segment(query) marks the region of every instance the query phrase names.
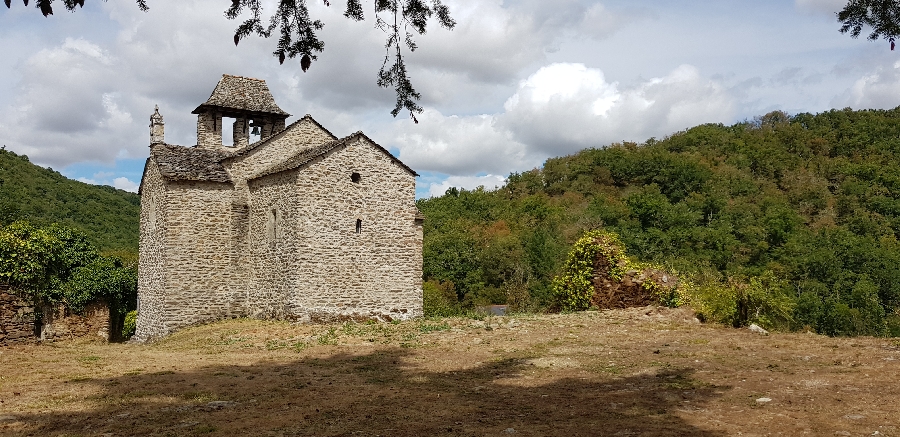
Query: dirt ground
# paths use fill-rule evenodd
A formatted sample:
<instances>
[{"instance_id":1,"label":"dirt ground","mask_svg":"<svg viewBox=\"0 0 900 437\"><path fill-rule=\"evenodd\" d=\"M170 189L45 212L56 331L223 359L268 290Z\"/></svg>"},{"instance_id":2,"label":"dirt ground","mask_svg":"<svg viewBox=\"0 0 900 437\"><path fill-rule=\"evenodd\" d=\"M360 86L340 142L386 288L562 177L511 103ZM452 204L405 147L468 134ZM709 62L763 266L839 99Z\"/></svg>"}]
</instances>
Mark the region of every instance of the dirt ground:
<instances>
[{"instance_id":1,"label":"dirt ground","mask_svg":"<svg viewBox=\"0 0 900 437\"><path fill-rule=\"evenodd\" d=\"M234 320L192 328L150 345L114 344L68 341L0 349L0 435L97 435L419 436L509 436L648 436L867 435L900 436L900 342L892 338L831 338L810 334L761 334L697 322L687 309L643 308L562 315L529 315L465 319L424 320L394 324L292 325L288 323Z\"/></svg>"}]
</instances>

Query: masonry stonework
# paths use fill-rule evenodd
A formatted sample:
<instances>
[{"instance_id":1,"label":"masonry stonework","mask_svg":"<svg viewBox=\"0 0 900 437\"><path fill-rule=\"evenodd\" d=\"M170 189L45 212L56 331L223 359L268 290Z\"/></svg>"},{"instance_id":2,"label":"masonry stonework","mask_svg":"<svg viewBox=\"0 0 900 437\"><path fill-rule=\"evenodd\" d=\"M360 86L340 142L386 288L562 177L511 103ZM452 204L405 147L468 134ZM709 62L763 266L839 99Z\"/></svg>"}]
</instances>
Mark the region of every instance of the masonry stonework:
<instances>
[{"instance_id":1,"label":"masonry stonework","mask_svg":"<svg viewBox=\"0 0 900 437\"><path fill-rule=\"evenodd\" d=\"M20 296L7 284L0 283L0 346L4 346L19 343L32 341L36 340L35 311L34 306Z\"/></svg>"},{"instance_id":2,"label":"masonry stonework","mask_svg":"<svg viewBox=\"0 0 900 437\"><path fill-rule=\"evenodd\" d=\"M85 307L81 314L74 314L61 304L48 304L35 307L34 303L23 297L21 292L4 283L0 283L0 346L66 339L80 338L96 339L104 341L110 340L109 321L109 306L103 302L92 302Z\"/></svg>"},{"instance_id":3,"label":"masonry stonework","mask_svg":"<svg viewBox=\"0 0 900 437\"><path fill-rule=\"evenodd\" d=\"M153 142L141 184L140 265L138 287L139 310L135 340L144 341L161 337L183 327L224 318L247 316L305 321L344 319L406 319L421 316L422 218L415 205L415 172L359 131L340 140L308 115L287 126L285 120L289 115L277 107L264 81L224 75L208 101L193 112L198 114L198 144L192 148L165 144L151 120ZM235 146L221 145L221 115L235 118ZM259 128L261 140L252 143L242 138L250 127Z\"/></svg>"}]
</instances>

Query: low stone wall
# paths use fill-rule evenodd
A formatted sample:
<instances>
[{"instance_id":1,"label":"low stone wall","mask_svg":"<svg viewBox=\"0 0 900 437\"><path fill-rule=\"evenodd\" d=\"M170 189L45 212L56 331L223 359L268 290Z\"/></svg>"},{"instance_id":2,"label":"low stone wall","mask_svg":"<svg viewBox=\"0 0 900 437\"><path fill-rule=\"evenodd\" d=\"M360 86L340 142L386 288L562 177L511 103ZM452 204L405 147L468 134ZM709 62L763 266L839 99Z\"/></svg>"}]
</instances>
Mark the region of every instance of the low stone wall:
<instances>
[{"instance_id":1,"label":"low stone wall","mask_svg":"<svg viewBox=\"0 0 900 437\"><path fill-rule=\"evenodd\" d=\"M72 314L62 305L43 308L43 324L41 328L41 340L57 340L77 338L93 338L105 340L109 340L109 327L110 317L108 305L102 302L91 303L86 307L83 315Z\"/></svg>"},{"instance_id":2,"label":"low stone wall","mask_svg":"<svg viewBox=\"0 0 900 437\"><path fill-rule=\"evenodd\" d=\"M27 301L16 295L10 287L6 284L0 284L0 346L29 342L34 342L37 338L35 335L35 314L34 307Z\"/></svg>"},{"instance_id":3,"label":"low stone wall","mask_svg":"<svg viewBox=\"0 0 900 437\"><path fill-rule=\"evenodd\" d=\"M0 346L33 342L80 338L94 338L109 341L110 315L108 305L102 302L89 304L82 315L72 314L62 305L45 306L41 308L42 319L40 324L35 323L37 312L32 304L18 295L9 285L0 283Z\"/></svg>"}]
</instances>

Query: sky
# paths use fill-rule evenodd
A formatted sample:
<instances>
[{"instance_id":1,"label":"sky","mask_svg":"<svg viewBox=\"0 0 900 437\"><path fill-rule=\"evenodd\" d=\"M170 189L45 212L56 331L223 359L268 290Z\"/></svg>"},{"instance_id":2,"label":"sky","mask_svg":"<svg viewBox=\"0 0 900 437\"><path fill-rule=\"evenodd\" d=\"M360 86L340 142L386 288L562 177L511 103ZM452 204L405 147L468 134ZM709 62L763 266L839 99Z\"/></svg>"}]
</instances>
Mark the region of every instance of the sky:
<instances>
[{"instance_id":1,"label":"sky","mask_svg":"<svg viewBox=\"0 0 900 437\"><path fill-rule=\"evenodd\" d=\"M132 0L86 1L84 8L69 14L58 0L55 14L45 19L36 8L14 0L11 9L0 7L0 145L76 180L136 191L149 150L149 118L157 104L166 121L166 142L189 146L196 143L196 116L189 113L208 98L223 73L265 79L280 107L292 114L289 123L308 113L339 138L361 130L418 172L417 197L440 196L450 187L498 187L509 174L539 167L548 158L623 141L643 142L705 123L737 123L778 109L792 114L846 108L892 108L900 104L900 51L891 51L887 41L873 42L840 34L835 16L846 0L688 0L678 1L618 0L445 0L457 25L451 32L431 21L426 34L417 37L418 49L406 57L409 74L425 108L415 124L405 112L393 118L394 91L376 86L376 74L383 60L385 34L374 26L372 2L362 1L367 19L358 23L342 17L344 2L309 0L310 14L326 23L320 35L326 50L305 74L296 58L281 65L272 55L276 40L249 36L236 47L231 39L238 23L224 18L225 0L147 0L151 11L142 13ZM263 1L270 11L274 0Z\"/></svg>"}]
</instances>

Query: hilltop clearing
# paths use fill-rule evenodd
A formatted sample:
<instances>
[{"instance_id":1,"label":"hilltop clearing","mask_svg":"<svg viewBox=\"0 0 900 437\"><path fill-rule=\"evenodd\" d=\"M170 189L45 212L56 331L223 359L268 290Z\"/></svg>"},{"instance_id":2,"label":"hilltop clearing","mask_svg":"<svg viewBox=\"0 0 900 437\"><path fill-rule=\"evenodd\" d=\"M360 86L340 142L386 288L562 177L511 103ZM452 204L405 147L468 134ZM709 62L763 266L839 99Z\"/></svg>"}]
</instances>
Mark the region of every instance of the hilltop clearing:
<instances>
[{"instance_id":1,"label":"hilltop clearing","mask_svg":"<svg viewBox=\"0 0 900 437\"><path fill-rule=\"evenodd\" d=\"M152 345L61 342L39 346L17 346L0 351L0 434L7 435L427 435L680 435L703 436L750 435L900 435L900 387L894 379L900 370L900 345L895 340L869 337L835 338L803 333L760 335L749 331L696 322L689 309L646 308L569 314L423 320L394 324L295 325L282 322L234 320L188 329Z\"/></svg>"}]
</instances>

